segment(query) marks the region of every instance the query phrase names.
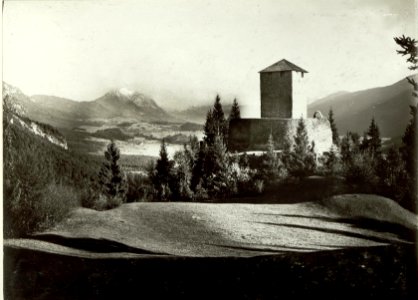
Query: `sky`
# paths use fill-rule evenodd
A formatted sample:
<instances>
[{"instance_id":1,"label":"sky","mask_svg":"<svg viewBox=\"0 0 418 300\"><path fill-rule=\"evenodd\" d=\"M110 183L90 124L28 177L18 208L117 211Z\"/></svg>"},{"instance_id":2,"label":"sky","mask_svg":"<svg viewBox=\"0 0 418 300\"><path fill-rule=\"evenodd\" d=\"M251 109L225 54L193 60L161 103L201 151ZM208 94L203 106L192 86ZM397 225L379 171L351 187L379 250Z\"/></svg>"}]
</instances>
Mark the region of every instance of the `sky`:
<instances>
[{"instance_id":1,"label":"sky","mask_svg":"<svg viewBox=\"0 0 418 300\"><path fill-rule=\"evenodd\" d=\"M19 88L28 95L41 94L53 95L78 101L94 100L111 89L126 88L144 93L152 97L165 109L181 109L190 106L213 102L217 93L225 103L237 98L244 111L244 116L257 116L260 98L259 71L284 58L309 71L301 82L307 100L311 101L339 91L353 91L392 84L411 74L403 57L396 54L397 47L392 38L403 34L417 37L418 0L221 0L217 1L195 0L78 1L36 1L5 1L3 12L3 80Z\"/></svg>"}]
</instances>

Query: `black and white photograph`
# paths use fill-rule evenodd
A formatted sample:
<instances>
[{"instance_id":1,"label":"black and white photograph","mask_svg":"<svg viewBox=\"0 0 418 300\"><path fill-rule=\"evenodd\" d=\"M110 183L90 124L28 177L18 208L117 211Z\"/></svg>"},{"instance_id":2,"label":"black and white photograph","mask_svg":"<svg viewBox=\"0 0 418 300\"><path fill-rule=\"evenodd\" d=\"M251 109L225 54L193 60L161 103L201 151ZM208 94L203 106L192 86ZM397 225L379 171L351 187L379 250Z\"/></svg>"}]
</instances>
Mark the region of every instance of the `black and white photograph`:
<instances>
[{"instance_id":1,"label":"black and white photograph","mask_svg":"<svg viewBox=\"0 0 418 300\"><path fill-rule=\"evenodd\" d=\"M418 299L418 141L418 0L2 0L2 186L3 298L12 300L55 299Z\"/></svg>"}]
</instances>

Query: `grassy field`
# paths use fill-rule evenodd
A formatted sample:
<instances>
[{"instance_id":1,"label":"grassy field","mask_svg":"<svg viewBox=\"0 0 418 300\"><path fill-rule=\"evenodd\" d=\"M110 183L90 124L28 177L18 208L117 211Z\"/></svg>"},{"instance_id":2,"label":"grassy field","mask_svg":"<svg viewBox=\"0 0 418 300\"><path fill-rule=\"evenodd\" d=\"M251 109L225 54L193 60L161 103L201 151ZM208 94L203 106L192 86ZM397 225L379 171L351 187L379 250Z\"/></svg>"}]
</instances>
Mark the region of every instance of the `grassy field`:
<instances>
[{"instance_id":1,"label":"grassy field","mask_svg":"<svg viewBox=\"0 0 418 300\"><path fill-rule=\"evenodd\" d=\"M131 203L112 210L99 212L87 209L78 209L66 220L47 232L39 233L27 239L5 240L5 299L102 299L143 298L147 299L166 298L209 299L271 299L319 296L328 299L346 299L354 297L373 299L415 299L417 295L417 275L416 248L417 216L407 211L389 199L373 195L354 194L337 196L317 202L302 202L290 204L222 204L184 203Z\"/></svg>"}]
</instances>

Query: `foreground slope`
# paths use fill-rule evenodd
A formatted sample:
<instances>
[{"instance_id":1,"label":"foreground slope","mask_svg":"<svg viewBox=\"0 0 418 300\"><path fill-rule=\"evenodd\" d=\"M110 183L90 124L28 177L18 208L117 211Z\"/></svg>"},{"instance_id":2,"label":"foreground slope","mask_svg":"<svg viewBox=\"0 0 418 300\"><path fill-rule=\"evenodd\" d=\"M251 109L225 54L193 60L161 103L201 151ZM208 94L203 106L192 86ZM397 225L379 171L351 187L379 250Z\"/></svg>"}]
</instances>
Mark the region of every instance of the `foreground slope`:
<instances>
[{"instance_id":1,"label":"foreground slope","mask_svg":"<svg viewBox=\"0 0 418 300\"><path fill-rule=\"evenodd\" d=\"M66 220L51 230L37 235L32 239L6 241L6 245L19 248L33 248L39 250L79 256L86 255L90 258L95 252L124 255L166 255L199 257L252 256L293 252L307 252L348 248L376 246L394 243L405 243L409 244L413 241L417 226L417 217L399 206L391 200L378 196L357 194L359 195L340 195L318 203L278 204L214 204L192 203L138 203L126 204L116 209L102 212L81 208L77 210Z\"/></svg>"}]
</instances>

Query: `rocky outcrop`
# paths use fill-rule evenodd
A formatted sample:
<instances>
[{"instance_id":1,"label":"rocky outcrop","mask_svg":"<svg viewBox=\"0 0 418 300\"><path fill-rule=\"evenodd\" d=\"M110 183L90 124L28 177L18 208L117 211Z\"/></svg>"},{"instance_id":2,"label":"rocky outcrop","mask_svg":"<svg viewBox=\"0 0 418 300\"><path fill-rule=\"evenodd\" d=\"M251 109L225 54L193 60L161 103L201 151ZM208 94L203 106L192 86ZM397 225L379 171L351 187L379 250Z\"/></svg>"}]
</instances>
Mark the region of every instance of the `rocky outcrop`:
<instances>
[{"instance_id":1,"label":"rocky outcrop","mask_svg":"<svg viewBox=\"0 0 418 300\"><path fill-rule=\"evenodd\" d=\"M67 140L62 136L52 132L48 132L45 127L48 125L39 124L29 119L24 118L14 115L10 120L11 124L19 125L25 129L38 136L45 139L49 142L67 150L68 150Z\"/></svg>"}]
</instances>

